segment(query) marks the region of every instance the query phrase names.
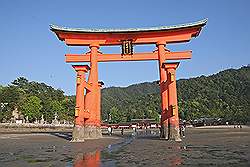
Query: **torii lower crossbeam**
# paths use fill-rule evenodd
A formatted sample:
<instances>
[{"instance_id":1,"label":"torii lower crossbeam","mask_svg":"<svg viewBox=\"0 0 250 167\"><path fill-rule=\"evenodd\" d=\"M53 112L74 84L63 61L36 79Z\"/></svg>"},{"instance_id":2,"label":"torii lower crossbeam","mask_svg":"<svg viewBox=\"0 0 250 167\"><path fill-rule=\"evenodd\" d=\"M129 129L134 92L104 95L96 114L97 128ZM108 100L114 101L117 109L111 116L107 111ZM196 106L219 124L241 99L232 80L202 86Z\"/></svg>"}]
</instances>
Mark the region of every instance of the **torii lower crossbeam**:
<instances>
[{"instance_id":1,"label":"torii lower crossbeam","mask_svg":"<svg viewBox=\"0 0 250 167\"><path fill-rule=\"evenodd\" d=\"M97 60L98 58L98 62L120 61L143 61L158 60L158 53L156 52L152 52L154 53L136 53L132 55L113 54L99 54ZM191 59L192 55L192 51L184 51L180 52L166 52L165 55L165 60L174 60ZM65 57L66 57L66 61L67 63L78 62L90 62L90 54L66 54Z\"/></svg>"}]
</instances>

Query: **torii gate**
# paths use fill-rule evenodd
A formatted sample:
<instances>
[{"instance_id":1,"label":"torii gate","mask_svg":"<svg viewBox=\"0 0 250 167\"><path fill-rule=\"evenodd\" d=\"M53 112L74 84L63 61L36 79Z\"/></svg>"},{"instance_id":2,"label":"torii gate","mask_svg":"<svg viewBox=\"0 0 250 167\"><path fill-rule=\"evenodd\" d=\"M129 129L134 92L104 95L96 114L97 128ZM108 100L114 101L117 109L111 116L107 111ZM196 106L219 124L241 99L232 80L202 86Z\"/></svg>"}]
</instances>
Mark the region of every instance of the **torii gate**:
<instances>
[{"instance_id":1,"label":"torii gate","mask_svg":"<svg viewBox=\"0 0 250 167\"><path fill-rule=\"evenodd\" d=\"M102 136L101 131L101 119L100 115L101 107L101 89L103 82L98 82L98 62L119 61L135 61L158 60L159 64L160 78L161 110L161 137L172 140L180 141L179 128L179 121L177 101L176 78L176 68L178 67L179 63L168 62L168 60L175 60L190 59L191 57L192 51L172 52L165 48L166 44L186 42L190 41L192 37L197 37L201 31L202 27L206 25L208 19L205 19L197 22L172 26L167 26L148 28L112 29L90 29L70 28L60 27L53 25L50 26L51 30L56 34L60 41L64 41L67 46L88 46L91 50L85 54L66 54L66 62L71 63L77 74L76 87L75 126L73 132L73 141L83 141L88 138L99 138ZM133 45L139 45L142 44L156 44L156 50L150 53L133 53ZM98 49L102 46L110 46L113 45L122 45L122 53L116 54L103 54ZM84 65L83 62L90 62L90 68L88 65ZM89 72L88 82L86 80L85 75Z\"/></svg>"}]
</instances>

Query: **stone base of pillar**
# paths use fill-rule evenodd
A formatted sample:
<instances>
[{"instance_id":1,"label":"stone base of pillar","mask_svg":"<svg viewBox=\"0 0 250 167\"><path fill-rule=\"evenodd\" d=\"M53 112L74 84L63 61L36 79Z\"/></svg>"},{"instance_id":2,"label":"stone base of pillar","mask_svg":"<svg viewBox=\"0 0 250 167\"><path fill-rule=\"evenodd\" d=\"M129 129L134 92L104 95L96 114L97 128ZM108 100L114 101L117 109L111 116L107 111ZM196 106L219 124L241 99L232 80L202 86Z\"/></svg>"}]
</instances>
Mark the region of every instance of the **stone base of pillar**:
<instances>
[{"instance_id":1,"label":"stone base of pillar","mask_svg":"<svg viewBox=\"0 0 250 167\"><path fill-rule=\"evenodd\" d=\"M86 125L85 128L85 138L88 139L95 139L100 138L102 137L101 128L102 127L99 127L91 125Z\"/></svg>"},{"instance_id":2,"label":"stone base of pillar","mask_svg":"<svg viewBox=\"0 0 250 167\"><path fill-rule=\"evenodd\" d=\"M162 138L168 140L169 138L169 131L168 127L169 129L168 124L164 124L161 126L160 133L160 138Z\"/></svg>"},{"instance_id":3,"label":"stone base of pillar","mask_svg":"<svg viewBox=\"0 0 250 167\"><path fill-rule=\"evenodd\" d=\"M85 139L97 139L102 137L101 128L102 127L92 126L93 125L78 126L76 125L73 130L72 137L71 143L72 142L84 142Z\"/></svg>"},{"instance_id":4,"label":"stone base of pillar","mask_svg":"<svg viewBox=\"0 0 250 167\"><path fill-rule=\"evenodd\" d=\"M84 142L85 136L85 128L82 126L76 126L78 125L74 126L72 134L72 138L71 142Z\"/></svg>"},{"instance_id":5,"label":"stone base of pillar","mask_svg":"<svg viewBox=\"0 0 250 167\"><path fill-rule=\"evenodd\" d=\"M179 127L175 126L170 124L169 129L169 140L180 141L182 141L180 137L180 134Z\"/></svg>"}]
</instances>

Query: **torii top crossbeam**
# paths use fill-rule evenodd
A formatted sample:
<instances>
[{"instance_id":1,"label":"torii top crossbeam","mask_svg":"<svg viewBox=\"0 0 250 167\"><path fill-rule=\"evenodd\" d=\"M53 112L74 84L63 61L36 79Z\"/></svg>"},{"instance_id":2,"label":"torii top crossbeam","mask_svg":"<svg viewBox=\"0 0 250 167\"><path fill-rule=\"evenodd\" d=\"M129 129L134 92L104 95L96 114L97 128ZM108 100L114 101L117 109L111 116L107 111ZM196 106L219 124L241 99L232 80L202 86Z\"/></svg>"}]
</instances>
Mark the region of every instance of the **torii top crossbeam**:
<instances>
[{"instance_id":1,"label":"torii top crossbeam","mask_svg":"<svg viewBox=\"0 0 250 167\"><path fill-rule=\"evenodd\" d=\"M164 41L167 43L185 42L189 41L193 37L198 36L203 26L207 23L207 19L205 19L197 22L178 25L147 28L139 28L117 29L93 29L71 28L61 27L53 25L50 26L52 31L55 32L59 39L63 41L68 45L88 46L90 43L97 42L101 45L120 45L123 40L132 40L134 44L154 44L160 41Z\"/></svg>"}]
</instances>

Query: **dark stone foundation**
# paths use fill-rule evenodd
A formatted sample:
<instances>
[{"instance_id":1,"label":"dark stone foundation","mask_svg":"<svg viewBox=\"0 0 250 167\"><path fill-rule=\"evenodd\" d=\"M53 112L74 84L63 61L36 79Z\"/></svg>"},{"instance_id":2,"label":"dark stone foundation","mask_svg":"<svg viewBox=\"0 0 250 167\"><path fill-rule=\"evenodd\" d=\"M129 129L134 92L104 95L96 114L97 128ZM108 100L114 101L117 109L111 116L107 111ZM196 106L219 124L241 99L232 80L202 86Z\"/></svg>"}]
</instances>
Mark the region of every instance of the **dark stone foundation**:
<instances>
[{"instance_id":1,"label":"dark stone foundation","mask_svg":"<svg viewBox=\"0 0 250 167\"><path fill-rule=\"evenodd\" d=\"M164 124L161 126L160 133L160 138L168 140L169 138L169 129L167 128L169 128L168 124Z\"/></svg>"},{"instance_id":2,"label":"dark stone foundation","mask_svg":"<svg viewBox=\"0 0 250 167\"><path fill-rule=\"evenodd\" d=\"M72 142L84 142L85 139L97 139L102 137L101 128L102 127L92 126L93 125L78 126L76 125L73 130L72 137L71 143Z\"/></svg>"},{"instance_id":3,"label":"dark stone foundation","mask_svg":"<svg viewBox=\"0 0 250 167\"><path fill-rule=\"evenodd\" d=\"M170 124L169 127L169 140L180 141L182 141L180 137L180 132L179 134L180 130L179 132L179 126L174 126Z\"/></svg>"}]
</instances>

